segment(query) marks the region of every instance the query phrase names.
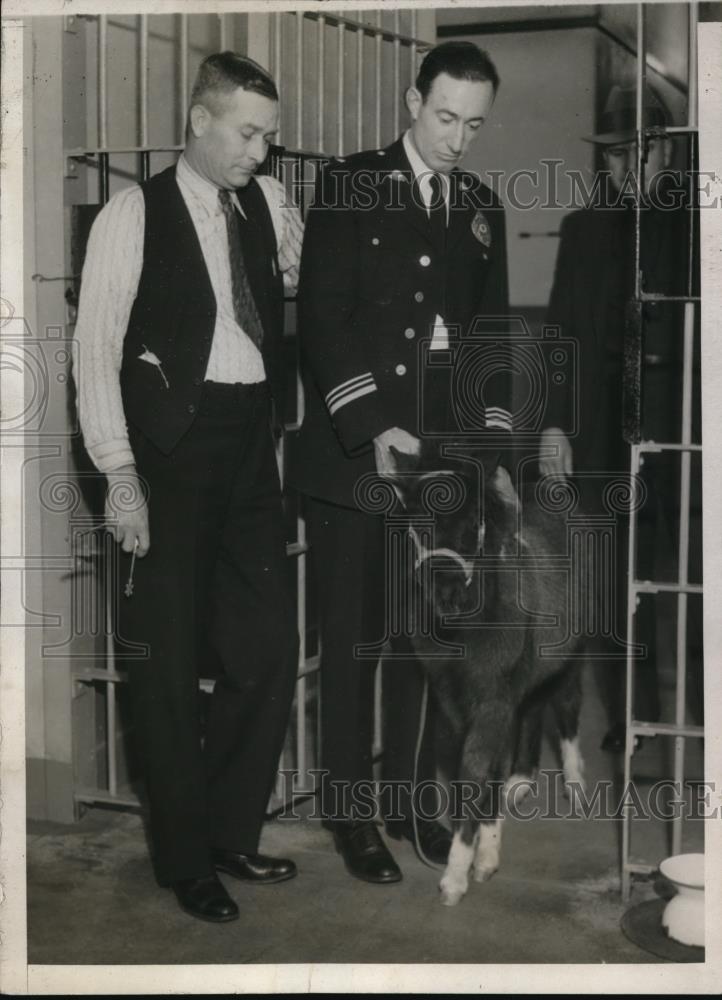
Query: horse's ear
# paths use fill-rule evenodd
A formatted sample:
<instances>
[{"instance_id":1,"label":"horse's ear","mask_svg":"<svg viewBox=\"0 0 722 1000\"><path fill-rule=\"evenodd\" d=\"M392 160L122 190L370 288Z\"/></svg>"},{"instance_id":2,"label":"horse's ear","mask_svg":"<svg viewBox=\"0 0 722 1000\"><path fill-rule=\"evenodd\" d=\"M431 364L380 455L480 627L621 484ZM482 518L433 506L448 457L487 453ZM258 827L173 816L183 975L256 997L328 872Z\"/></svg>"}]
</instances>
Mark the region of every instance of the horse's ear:
<instances>
[{"instance_id":1,"label":"horse's ear","mask_svg":"<svg viewBox=\"0 0 722 1000\"><path fill-rule=\"evenodd\" d=\"M521 505L518 494L514 488L510 475L506 468L499 464L492 475L491 484L498 496L503 502L519 511Z\"/></svg>"}]
</instances>

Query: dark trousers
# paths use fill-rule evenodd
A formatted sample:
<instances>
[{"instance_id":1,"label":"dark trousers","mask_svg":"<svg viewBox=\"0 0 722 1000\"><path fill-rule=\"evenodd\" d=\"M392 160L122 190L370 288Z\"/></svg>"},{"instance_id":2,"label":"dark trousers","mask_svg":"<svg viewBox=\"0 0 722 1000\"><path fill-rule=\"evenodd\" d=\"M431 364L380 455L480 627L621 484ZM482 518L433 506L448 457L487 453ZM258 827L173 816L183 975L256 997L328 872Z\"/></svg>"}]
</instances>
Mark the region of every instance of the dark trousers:
<instances>
[{"instance_id":1,"label":"dark trousers","mask_svg":"<svg viewBox=\"0 0 722 1000\"><path fill-rule=\"evenodd\" d=\"M148 554L135 562L133 596L122 596L130 559L121 558L118 606L118 642L147 644L147 659L128 661L133 721L146 780L156 871L161 884L212 873L211 847L255 853L286 729L297 666L297 637L286 560L279 481L269 420L269 399L266 386L206 386L194 425L169 456L161 453L139 431L131 430L131 441L139 472L147 484L151 542ZM206 649L223 668L212 695L203 748L200 735L198 677L207 673Z\"/></svg>"},{"instance_id":2,"label":"dark trousers","mask_svg":"<svg viewBox=\"0 0 722 1000\"><path fill-rule=\"evenodd\" d=\"M305 508L314 577L318 597L321 646L321 765L328 773L322 786L325 815L337 818L363 818L355 809L351 796L344 801L333 783L350 788L357 782L372 782L374 682L377 660L357 657L354 650L357 645L382 643L386 632L385 611L386 591L384 518L307 497ZM385 660L382 681L383 747L382 782L400 782L392 796L389 785L381 797L381 807L387 819L411 819L411 796L403 787L412 783L424 679L422 670L407 641L394 640L391 647L404 658ZM433 743L433 709L430 701L417 773L418 782L435 778Z\"/></svg>"}]
</instances>

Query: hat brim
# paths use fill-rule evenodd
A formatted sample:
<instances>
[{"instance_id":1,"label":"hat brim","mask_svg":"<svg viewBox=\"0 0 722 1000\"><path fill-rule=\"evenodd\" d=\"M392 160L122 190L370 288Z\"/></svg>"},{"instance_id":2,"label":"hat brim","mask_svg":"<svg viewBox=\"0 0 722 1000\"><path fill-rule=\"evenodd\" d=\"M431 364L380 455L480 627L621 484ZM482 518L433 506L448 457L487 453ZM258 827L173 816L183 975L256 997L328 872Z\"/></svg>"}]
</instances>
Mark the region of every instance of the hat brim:
<instances>
[{"instance_id":1,"label":"hat brim","mask_svg":"<svg viewBox=\"0 0 722 1000\"><path fill-rule=\"evenodd\" d=\"M619 143L626 143L634 140L636 136L636 130L627 130L625 131L611 132L582 137L582 141L602 145L613 145Z\"/></svg>"}]
</instances>

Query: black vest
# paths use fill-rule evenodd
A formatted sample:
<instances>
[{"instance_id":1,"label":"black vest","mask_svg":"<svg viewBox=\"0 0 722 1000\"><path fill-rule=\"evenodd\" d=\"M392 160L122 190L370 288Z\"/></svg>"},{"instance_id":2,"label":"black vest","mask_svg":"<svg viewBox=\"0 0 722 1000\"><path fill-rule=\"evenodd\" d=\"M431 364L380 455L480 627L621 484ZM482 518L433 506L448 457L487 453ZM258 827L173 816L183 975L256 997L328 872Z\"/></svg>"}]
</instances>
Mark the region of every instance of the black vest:
<instances>
[{"instance_id":1,"label":"black vest","mask_svg":"<svg viewBox=\"0 0 722 1000\"><path fill-rule=\"evenodd\" d=\"M216 301L194 225L177 184L174 165L142 184L145 203L145 229L142 273L124 341L120 381L126 419L140 429L162 452L169 454L194 421L211 348L216 315ZM279 420L283 395L281 364L284 308L283 281L278 264L276 240L269 208L260 186L252 179L248 186L236 191L247 220L238 219L245 265L264 331L262 356ZM156 356L161 366L139 359L146 351Z\"/></svg>"}]
</instances>

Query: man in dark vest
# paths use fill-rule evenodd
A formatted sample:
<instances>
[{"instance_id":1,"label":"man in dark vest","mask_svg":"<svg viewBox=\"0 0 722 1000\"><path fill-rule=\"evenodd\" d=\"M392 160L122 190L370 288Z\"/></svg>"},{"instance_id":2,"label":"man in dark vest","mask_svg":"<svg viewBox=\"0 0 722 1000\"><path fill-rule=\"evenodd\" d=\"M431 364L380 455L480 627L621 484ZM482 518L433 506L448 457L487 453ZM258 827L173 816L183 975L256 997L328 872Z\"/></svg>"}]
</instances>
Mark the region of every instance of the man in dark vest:
<instances>
[{"instance_id":1,"label":"man in dark vest","mask_svg":"<svg viewBox=\"0 0 722 1000\"><path fill-rule=\"evenodd\" d=\"M205 58L192 91L184 152L175 166L114 196L94 222L84 265L77 331L80 360L76 372L79 412L86 448L108 483L106 516L120 546L116 638L117 654L127 658L134 727L145 772L156 871L160 884L173 887L182 908L197 918L218 922L237 918L239 909L217 876L218 871L254 883L275 883L297 874L293 862L258 854L260 833L287 724L297 664L297 638L285 556L285 542L272 419L280 420L280 374L284 278L293 284L300 252L302 223L276 180L253 176L265 158L278 122L278 96L274 82L257 63L229 51ZM211 698L204 745L200 733L198 678L209 674L211 661L221 670Z\"/></svg>"},{"instance_id":2,"label":"man in dark vest","mask_svg":"<svg viewBox=\"0 0 722 1000\"><path fill-rule=\"evenodd\" d=\"M354 791L368 788L372 781L374 678L377 658L370 647L382 645L390 623L385 619L386 584L383 516L371 512L356 492L365 475L393 471L397 453L416 454L424 433L457 430L450 419L453 353L480 316L508 316L504 211L498 199L475 175L456 168L472 140L478 135L491 108L499 81L491 59L470 42L440 44L425 56L416 84L406 93L411 128L390 146L331 161L321 174L307 222L299 286L300 332L305 371L305 417L292 453L291 483L303 493L318 595L321 644L323 805L345 864L353 876L376 883L398 882L402 874L366 810L354 802ZM412 787L436 778L432 728L429 724L415 761L423 683L420 667L399 635L383 673L384 750L382 807L388 834L416 841L432 862L445 863L451 841L447 830L432 818L432 804L425 801L414 825ZM508 373L487 371L475 386L483 385L481 431L510 431Z\"/></svg>"},{"instance_id":3,"label":"man in dark vest","mask_svg":"<svg viewBox=\"0 0 722 1000\"><path fill-rule=\"evenodd\" d=\"M578 341L579 355L577 397L580 401L576 437L570 438L562 429L574 425L570 395L554 391L550 400L549 425L542 435L541 474L575 475L587 510L601 513L604 488L610 479L629 474L630 450L623 436L623 399L625 326L635 291L635 201L641 196L640 263L642 291L669 296L696 294L696 250L689 240L692 215L684 201L684 188L670 168L673 141L665 131L670 115L650 86L644 91L643 126L651 131L645 139L643 181L637 182L636 89L613 87L596 134L588 139L601 147L604 166L588 206L564 218L547 321ZM642 305L642 373L640 406L642 439L673 444L681 440L683 304L650 301ZM677 534L679 485L673 456L646 453L640 475L647 496L638 513L636 579L656 579L655 558L661 544ZM607 751L622 752L625 744L625 640L627 629L628 522L622 517L617 525L616 578L610 613L616 635L616 656L602 665L609 726L602 745ZM636 657L634 669L633 714L637 720L655 722L660 718L656 633L657 616L653 599L643 595L636 610L635 641L646 646L646 654ZM701 691L701 602L690 598L690 682L697 694ZM700 583L701 553L693 536L690 580ZM697 365L693 441L699 441L699 370ZM699 505L699 476L693 475L693 508Z\"/></svg>"}]
</instances>

